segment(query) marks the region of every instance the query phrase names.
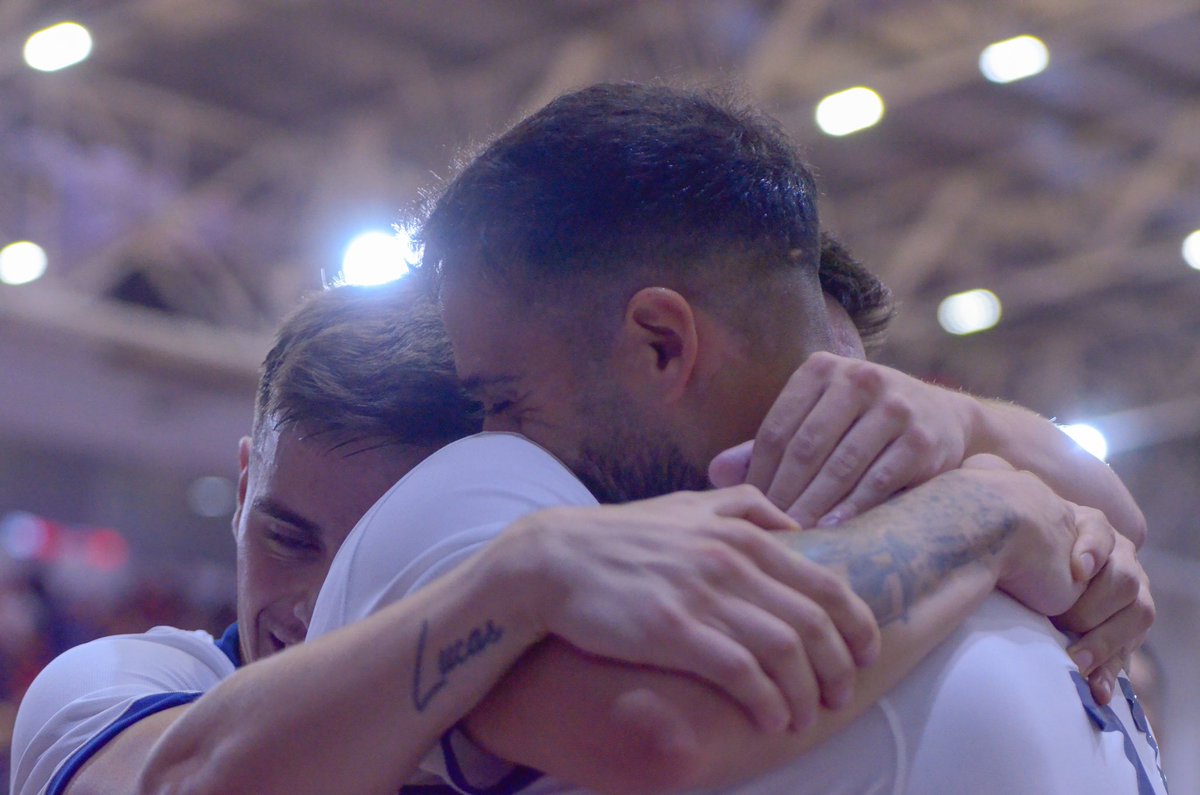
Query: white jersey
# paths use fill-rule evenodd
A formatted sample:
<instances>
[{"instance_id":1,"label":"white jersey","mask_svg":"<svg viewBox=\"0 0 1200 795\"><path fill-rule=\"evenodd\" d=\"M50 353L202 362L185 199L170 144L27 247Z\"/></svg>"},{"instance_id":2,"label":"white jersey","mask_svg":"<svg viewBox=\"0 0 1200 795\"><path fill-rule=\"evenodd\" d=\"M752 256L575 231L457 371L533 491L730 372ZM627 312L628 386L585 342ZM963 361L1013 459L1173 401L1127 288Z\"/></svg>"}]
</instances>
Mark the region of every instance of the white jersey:
<instances>
[{"instance_id":1,"label":"white jersey","mask_svg":"<svg viewBox=\"0 0 1200 795\"><path fill-rule=\"evenodd\" d=\"M1097 708L1065 650L1065 639L1046 620L999 593L994 595L898 686L843 731L795 761L729 791L754 795L941 793L1072 795L1166 795L1152 736L1126 682L1109 708ZM597 504L579 481L553 456L523 438L508 434L482 434L444 447L393 487L356 526L335 559L314 611L308 637L321 635L363 617L431 582L488 542L518 517L544 507ZM495 760L471 744L462 733L453 730L424 762L423 770L440 776L461 792L561 793L578 791L557 781Z\"/></svg>"},{"instance_id":2,"label":"white jersey","mask_svg":"<svg viewBox=\"0 0 1200 795\"><path fill-rule=\"evenodd\" d=\"M13 733L11 788L12 795L57 795L64 791L70 779L99 749L130 725L157 712L191 702L235 671L240 659L235 624L219 642L206 632L157 627L145 633L103 638L72 648L51 662L32 683L20 706Z\"/></svg>"}]
</instances>

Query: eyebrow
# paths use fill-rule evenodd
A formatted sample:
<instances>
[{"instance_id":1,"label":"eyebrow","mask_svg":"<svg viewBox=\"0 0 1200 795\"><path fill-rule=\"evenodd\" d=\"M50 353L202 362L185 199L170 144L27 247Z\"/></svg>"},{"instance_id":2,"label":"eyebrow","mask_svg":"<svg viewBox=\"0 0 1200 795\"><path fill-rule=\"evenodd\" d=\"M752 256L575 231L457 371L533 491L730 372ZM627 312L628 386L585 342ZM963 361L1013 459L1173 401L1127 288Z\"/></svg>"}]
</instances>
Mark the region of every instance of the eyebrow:
<instances>
[{"instance_id":1,"label":"eyebrow","mask_svg":"<svg viewBox=\"0 0 1200 795\"><path fill-rule=\"evenodd\" d=\"M318 538L322 537L322 528L316 523L304 517L273 499L268 497L257 497L252 504L252 510L268 515L273 518L291 525Z\"/></svg>"}]
</instances>

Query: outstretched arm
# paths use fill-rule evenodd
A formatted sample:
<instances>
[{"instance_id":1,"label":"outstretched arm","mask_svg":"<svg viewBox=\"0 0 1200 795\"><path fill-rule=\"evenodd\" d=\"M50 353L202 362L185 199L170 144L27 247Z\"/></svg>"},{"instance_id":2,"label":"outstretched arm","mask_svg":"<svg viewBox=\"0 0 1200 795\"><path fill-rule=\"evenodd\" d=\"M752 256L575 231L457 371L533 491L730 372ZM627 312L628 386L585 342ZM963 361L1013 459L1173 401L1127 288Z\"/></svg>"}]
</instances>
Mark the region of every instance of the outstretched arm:
<instances>
[{"instance_id":1,"label":"outstretched arm","mask_svg":"<svg viewBox=\"0 0 1200 795\"><path fill-rule=\"evenodd\" d=\"M766 495L806 527L838 523L883 502L902 488L914 486L958 466L973 454L995 454L1020 469L1033 472L1067 500L1103 511L1116 529L1140 547L1147 533L1144 517L1122 482L1108 466L1091 456L1049 421L1014 404L984 399L924 382L894 369L865 361L823 352L814 354L794 373L763 422L755 441L718 455L709 471L715 485L725 486L744 481L761 488Z\"/></svg>"},{"instance_id":2,"label":"outstretched arm","mask_svg":"<svg viewBox=\"0 0 1200 795\"><path fill-rule=\"evenodd\" d=\"M1079 513L1027 473L996 471L958 471L945 474L836 530L775 534L774 538L841 573L872 608L883 630L883 655L878 663L859 672L852 701L842 710L822 710L796 733L770 736L756 731L730 702L695 680L590 658L552 639L527 656L467 721L471 734L492 752L544 770L575 785L611 792L669 791L719 784L799 753L845 726L890 688L967 616L998 584L1041 610L1058 610L1075 600L1088 576L1085 551L1102 563L1112 546L1112 530L1098 513Z\"/></svg>"},{"instance_id":3,"label":"outstretched arm","mask_svg":"<svg viewBox=\"0 0 1200 795\"><path fill-rule=\"evenodd\" d=\"M503 549L496 554L471 560L454 576L336 635L294 648L245 667L191 705L168 710L133 724L111 741L74 776L67 791L70 795L169 792L210 793L395 792L443 731L469 709L540 634L523 598L514 598L513 581L518 571ZM387 746L386 755L364 737Z\"/></svg>"},{"instance_id":4,"label":"outstretched arm","mask_svg":"<svg viewBox=\"0 0 1200 795\"><path fill-rule=\"evenodd\" d=\"M1060 628L1083 636L1070 649L1100 703L1107 703L1124 658L1143 641L1155 614L1146 575L1134 553L1146 535L1144 517L1115 473L1044 418L1012 404L986 400L919 381L896 370L857 359L820 352L810 357L792 376L763 423L757 439L716 456L710 468L710 478L718 487L745 481L758 487L804 526L833 526L889 498L893 494L960 465L967 456L989 452L1039 476L1066 499L1101 510L1132 545L1122 544L1103 575L1096 578L1079 604L1055 620Z\"/></svg>"},{"instance_id":5,"label":"outstretched arm","mask_svg":"<svg viewBox=\"0 0 1200 795\"><path fill-rule=\"evenodd\" d=\"M70 793L140 792L255 793L396 792L442 734L480 700L524 650L551 632L599 655L685 672L710 683L750 713L760 728L783 728L794 713L814 711L820 687L848 689L855 666L878 652L878 634L870 610L846 588L833 587L821 610L794 590L798 583L830 579L823 569L769 540L767 532L795 526L754 489L746 486L712 492L673 495L652 502L656 522L637 522L625 506L547 510L516 521L485 549L428 587L357 623L244 668L192 704L139 721L112 740L73 778ZM772 654L781 628L791 631L788 621L806 627L811 642L800 657L778 660Z\"/></svg>"}]
</instances>

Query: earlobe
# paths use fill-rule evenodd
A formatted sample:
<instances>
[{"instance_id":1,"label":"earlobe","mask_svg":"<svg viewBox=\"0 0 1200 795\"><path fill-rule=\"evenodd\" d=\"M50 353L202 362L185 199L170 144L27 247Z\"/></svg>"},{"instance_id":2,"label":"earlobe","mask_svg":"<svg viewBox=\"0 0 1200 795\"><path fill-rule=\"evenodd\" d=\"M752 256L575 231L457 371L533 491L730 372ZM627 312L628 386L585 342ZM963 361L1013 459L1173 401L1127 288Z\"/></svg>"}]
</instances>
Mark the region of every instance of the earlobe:
<instances>
[{"instance_id":1,"label":"earlobe","mask_svg":"<svg viewBox=\"0 0 1200 795\"><path fill-rule=\"evenodd\" d=\"M866 358L865 350L857 328L847 312L841 304L826 292L824 300L832 334L832 353L851 358L862 359Z\"/></svg>"},{"instance_id":2,"label":"earlobe","mask_svg":"<svg viewBox=\"0 0 1200 795\"><path fill-rule=\"evenodd\" d=\"M673 399L682 394L693 374L698 350L698 337L695 317L689 302L676 291L661 287L653 287L639 290L627 303L623 332L624 344L629 350L631 366L638 370L639 377L657 385L657 389Z\"/></svg>"}]
</instances>

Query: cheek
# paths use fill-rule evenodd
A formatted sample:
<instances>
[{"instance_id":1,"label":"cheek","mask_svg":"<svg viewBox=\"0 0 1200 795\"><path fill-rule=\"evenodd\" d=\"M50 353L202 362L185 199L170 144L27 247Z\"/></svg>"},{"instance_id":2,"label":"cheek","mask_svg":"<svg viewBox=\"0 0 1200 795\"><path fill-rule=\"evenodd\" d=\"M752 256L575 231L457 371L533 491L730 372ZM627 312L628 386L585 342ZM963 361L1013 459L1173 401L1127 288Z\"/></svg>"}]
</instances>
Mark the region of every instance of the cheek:
<instances>
[{"instance_id":1,"label":"cheek","mask_svg":"<svg viewBox=\"0 0 1200 795\"><path fill-rule=\"evenodd\" d=\"M289 572L288 566L264 550L253 545L246 545L238 552L238 572L239 604L244 606L247 614L253 616L277 599L288 588Z\"/></svg>"}]
</instances>

